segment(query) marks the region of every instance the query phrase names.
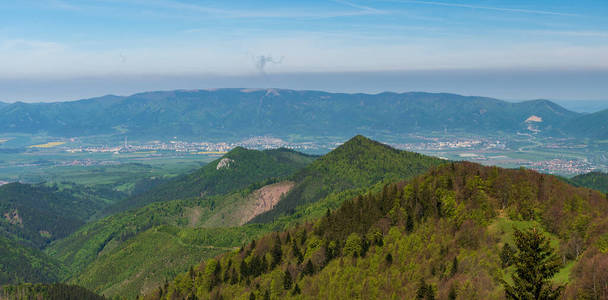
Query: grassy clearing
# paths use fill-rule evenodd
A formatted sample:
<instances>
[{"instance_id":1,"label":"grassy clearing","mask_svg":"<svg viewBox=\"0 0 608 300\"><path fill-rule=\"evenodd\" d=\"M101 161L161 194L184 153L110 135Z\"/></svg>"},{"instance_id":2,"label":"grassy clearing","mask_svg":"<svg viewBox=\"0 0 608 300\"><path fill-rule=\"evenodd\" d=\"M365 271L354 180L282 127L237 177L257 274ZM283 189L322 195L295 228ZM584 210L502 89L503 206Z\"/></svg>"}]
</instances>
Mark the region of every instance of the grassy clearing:
<instances>
[{"instance_id":1,"label":"grassy clearing","mask_svg":"<svg viewBox=\"0 0 608 300\"><path fill-rule=\"evenodd\" d=\"M546 232L540 223L536 221L525 221L513 220L507 217L500 215L493 223L488 226L488 231L500 237L500 245L501 249L505 243L509 243L511 246L515 247L513 236L515 229L522 230L532 228L536 228L542 232L546 236L550 239L551 248L558 249L559 243L559 238L553 234ZM553 278L553 282L559 284L563 284L569 281L570 274L576 261L572 260L567 262ZM512 266L507 268L503 274L503 278L507 283L512 284L512 280L511 276L514 271L514 267Z\"/></svg>"}]
</instances>

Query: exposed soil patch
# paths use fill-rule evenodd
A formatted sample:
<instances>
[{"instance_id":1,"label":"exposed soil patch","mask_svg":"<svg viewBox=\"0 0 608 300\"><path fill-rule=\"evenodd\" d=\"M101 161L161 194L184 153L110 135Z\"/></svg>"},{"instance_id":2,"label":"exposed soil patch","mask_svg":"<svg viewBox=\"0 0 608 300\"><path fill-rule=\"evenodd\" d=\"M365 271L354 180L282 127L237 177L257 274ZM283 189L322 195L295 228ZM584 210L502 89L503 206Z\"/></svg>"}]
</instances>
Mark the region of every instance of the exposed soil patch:
<instances>
[{"instance_id":1,"label":"exposed soil patch","mask_svg":"<svg viewBox=\"0 0 608 300\"><path fill-rule=\"evenodd\" d=\"M241 216L240 225L245 224L256 216L270 210L280 201L282 196L289 192L295 184L294 182L286 181L265 186L253 192L250 199L251 199L244 208Z\"/></svg>"},{"instance_id":2,"label":"exposed soil patch","mask_svg":"<svg viewBox=\"0 0 608 300\"><path fill-rule=\"evenodd\" d=\"M202 212L202 208L200 207L193 207L187 211L188 222L190 227L196 227L199 223L201 218Z\"/></svg>"}]
</instances>

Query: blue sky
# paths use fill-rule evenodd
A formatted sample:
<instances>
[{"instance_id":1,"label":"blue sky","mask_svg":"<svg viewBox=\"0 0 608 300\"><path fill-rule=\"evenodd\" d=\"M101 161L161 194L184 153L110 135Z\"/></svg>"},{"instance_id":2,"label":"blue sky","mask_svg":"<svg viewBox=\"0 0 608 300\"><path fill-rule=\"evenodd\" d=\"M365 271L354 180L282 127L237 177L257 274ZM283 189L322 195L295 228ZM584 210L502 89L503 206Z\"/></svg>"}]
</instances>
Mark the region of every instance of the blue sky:
<instances>
[{"instance_id":1,"label":"blue sky","mask_svg":"<svg viewBox=\"0 0 608 300\"><path fill-rule=\"evenodd\" d=\"M543 98L568 99L608 99L608 89L594 84L608 78L608 1L420 1L416 0L250 1L134 0L79 1L74 0L0 1L0 101L42 101L78 98L110 93L124 94L148 89L197 88L252 85L349 91L377 92L385 89L398 91L421 90L467 93L514 99ZM453 85L465 74L479 74L461 86ZM363 78L365 84L348 85L343 78ZM316 73L326 77L323 82L315 81ZM416 82L416 72L427 76ZM438 81L428 74L437 74Z\"/></svg>"}]
</instances>

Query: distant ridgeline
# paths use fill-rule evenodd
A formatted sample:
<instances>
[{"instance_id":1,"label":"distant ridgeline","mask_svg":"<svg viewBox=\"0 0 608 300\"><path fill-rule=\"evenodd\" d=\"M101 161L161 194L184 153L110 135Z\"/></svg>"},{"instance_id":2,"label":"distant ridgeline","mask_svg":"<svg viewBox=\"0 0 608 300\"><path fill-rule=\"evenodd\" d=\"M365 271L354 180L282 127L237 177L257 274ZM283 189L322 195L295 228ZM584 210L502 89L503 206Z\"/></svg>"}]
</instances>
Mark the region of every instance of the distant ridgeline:
<instances>
[{"instance_id":1,"label":"distant ridgeline","mask_svg":"<svg viewBox=\"0 0 608 300\"><path fill-rule=\"evenodd\" d=\"M570 111L552 102L545 100L536 100L513 103L490 98L461 96L452 94L411 92L407 93L350 94L274 89L216 89L212 90L185 90L141 93L126 97L111 96L68 102L27 104L19 102L0 106L0 133L44 133L54 136L83 136L103 134L127 135L142 138L166 138L176 136L190 138L241 138L253 135L266 135L285 136L295 134L303 136L352 136L359 133L370 135L427 131L481 133L513 133L531 128L544 134L557 136L568 135L608 138L608 110L591 114L582 114Z\"/></svg>"}]
</instances>

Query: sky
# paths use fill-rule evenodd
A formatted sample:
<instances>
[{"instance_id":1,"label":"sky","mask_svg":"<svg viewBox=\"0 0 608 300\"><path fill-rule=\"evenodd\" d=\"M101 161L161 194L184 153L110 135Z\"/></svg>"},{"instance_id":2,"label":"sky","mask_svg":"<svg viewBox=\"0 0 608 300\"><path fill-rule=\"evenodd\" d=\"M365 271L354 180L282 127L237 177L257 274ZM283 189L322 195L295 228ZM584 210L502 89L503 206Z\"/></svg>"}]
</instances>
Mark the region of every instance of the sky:
<instances>
[{"instance_id":1,"label":"sky","mask_svg":"<svg viewBox=\"0 0 608 300\"><path fill-rule=\"evenodd\" d=\"M485 1L360 0L296 1L90 0L21 0L0 2L0 101L62 101L111 94L125 95L146 90L230 87L268 87L352 92L411 91L449 92L517 100L542 98L561 100L608 100L608 1L535 0Z\"/></svg>"}]
</instances>

